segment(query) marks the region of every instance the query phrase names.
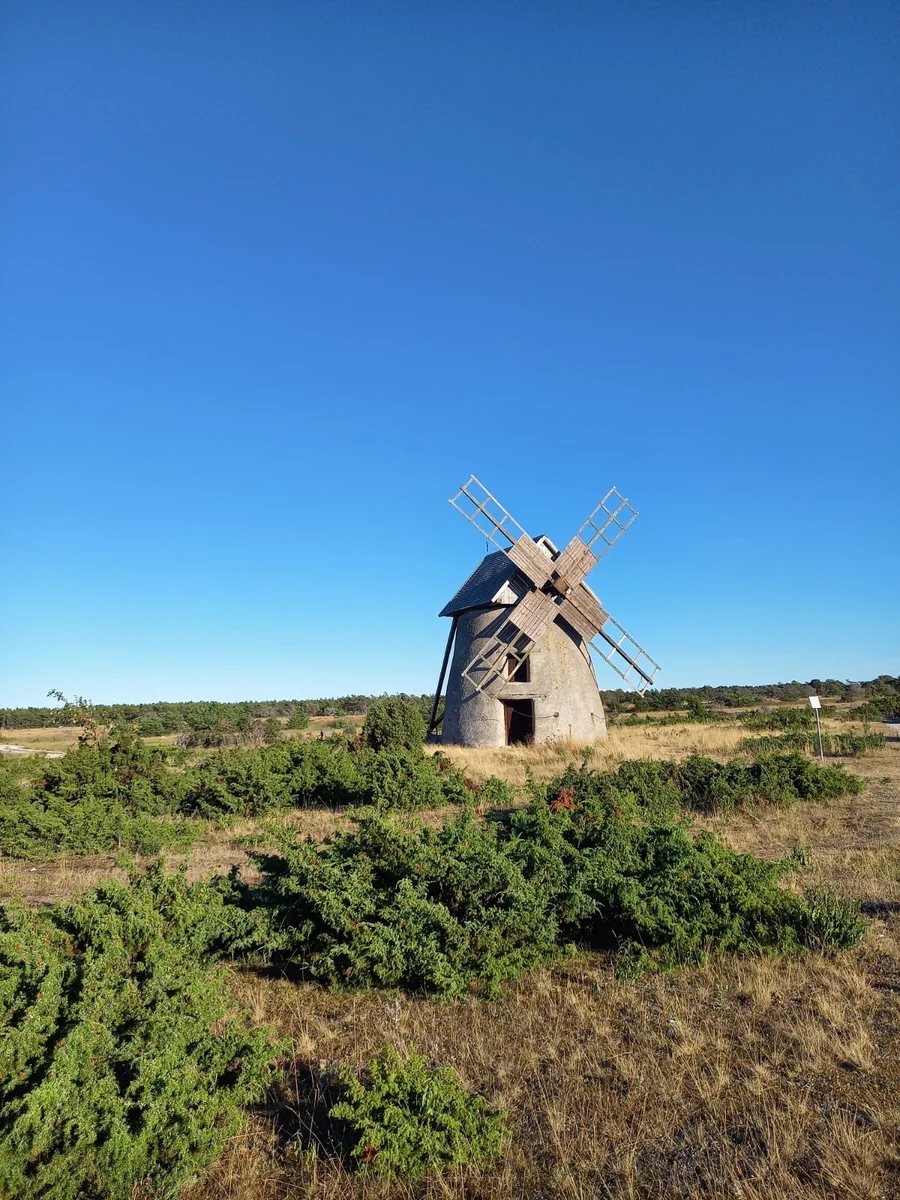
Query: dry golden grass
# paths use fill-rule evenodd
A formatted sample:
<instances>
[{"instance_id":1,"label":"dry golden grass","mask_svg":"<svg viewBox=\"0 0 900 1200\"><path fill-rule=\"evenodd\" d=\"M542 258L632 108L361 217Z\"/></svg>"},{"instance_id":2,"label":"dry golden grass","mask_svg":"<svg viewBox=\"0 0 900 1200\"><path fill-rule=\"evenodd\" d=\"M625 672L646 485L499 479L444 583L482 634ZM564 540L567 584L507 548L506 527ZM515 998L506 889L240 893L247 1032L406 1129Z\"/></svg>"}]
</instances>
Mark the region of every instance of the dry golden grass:
<instances>
[{"instance_id":1,"label":"dry golden grass","mask_svg":"<svg viewBox=\"0 0 900 1200\"><path fill-rule=\"evenodd\" d=\"M543 782L557 774L567 762L579 759L589 751L591 765L598 769L613 769L624 761L632 759L679 760L695 753L720 759L737 756L742 739L755 735L737 724L691 724L669 725L610 725L607 738L588 746L564 740L535 746L523 745L478 749L450 745L440 748L473 779L482 780L493 774L515 785L523 783L527 766L538 781ZM862 725L826 719L822 728L828 732L861 731Z\"/></svg>"},{"instance_id":2,"label":"dry golden grass","mask_svg":"<svg viewBox=\"0 0 900 1200\"><path fill-rule=\"evenodd\" d=\"M526 745L479 749L456 746L440 747L472 779L480 780L495 775L515 785L523 783L527 766L538 781L545 781L561 771L567 763L589 751L591 765L599 769L610 769L629 759L641 758L657 760L680 759L695 753L721 758L734 755L746 731L729 725L685 725L664 726L610 726L608 738L587 747L564 740L537 746Z\"/></svg>"},{"instance_id":3,"label":"dry golden grass","mask_svg":"<svg viewBox=\"0 0 900 1200\"><path fill-rule=\"evenodd\" d=\"M860 797L844 797L827 803L803 804L787 810L765 808L730 814L727 818L707 819L697 823L713 830L730 846L769 858L787 855L798 844L810 848L819 857L854 849L861 851L882 851L900 843L900 747L889 747L881 751L855 759L826 761L843 764L849 771L867 778L868 790Z\"/></svg>"},{"instance_id":4,"label":"dry golden grass","mask_svg":"<svg viewBox=\"0 0 900 1200\"><path fill-rule=\"evenodd\" d=\"M63 752L75 746L84 727L68 725L55 727L21 729L0 731L0 743L10 743L38 753L52 751ZM323 733L328 736L335 731L335 722L342 722L344 727L351 729L361 728L365 716L358 714L352 714L343 718L327 717L310 717L308 729L300 732L285 729L285 736L308 738L317 737ZM178 734L167 734L143 739L150 745L162 745L175 743ZM280 718L282 726L286 726L287 718Z\"/></svg>"},{"instance_id":5,"label":"dry golden grass","mask_svg":"<svg viewBox=\"0 0 900 1200\"><path fill-rule=\"evenodd\" d=\"M724 963L633 983L617 982L603 960L587 958L537 972L509 989L504 1001L443 1004L395 995L333 996L309 986L236 974L234 991L256 1020L273 1024L294 1043L279 1104L281 1126L299 1134L309 1117L310 1081L340 1059L361 1064L385 1046L412 1047L456 1068L463 1080L509 1113L510 1137L503 1163L488 1173L461 1172L419 1189L352 1179L336 1161L311 1162L279 1145L271 1117L259 1116L235 1140L229 1153L190 1195L191 1199L278 1200L292 1196L351 1197L436 1196L682 1197L805 1200L823 1197L872 1198L893 1195L899 1180L895 1135L898 1112L888 1073L898 1031L895 998L872 987L865 953L834 960L760 960Z\"/></svg>"},{"instance_id":6,"label":"dry golden grass","mask_svg":"<svg viewBox=\"0 0 900 1200\"><path fill-rule=\"evenodd\" d=\"M48 751L66 751L76 744L79 736L83 731L82 727L70 726L12 730L0 731L0 742L15 744L36 752L46 753Z\"/></svg>"}]
</instances>

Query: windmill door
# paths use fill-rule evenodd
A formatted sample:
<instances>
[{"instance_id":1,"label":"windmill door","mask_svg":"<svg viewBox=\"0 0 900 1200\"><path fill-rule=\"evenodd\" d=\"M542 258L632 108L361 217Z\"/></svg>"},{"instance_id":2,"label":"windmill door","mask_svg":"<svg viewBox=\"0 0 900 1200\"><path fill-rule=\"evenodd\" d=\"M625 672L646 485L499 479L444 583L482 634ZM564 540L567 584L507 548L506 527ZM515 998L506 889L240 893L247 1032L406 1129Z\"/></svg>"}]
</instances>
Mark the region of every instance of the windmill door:
<instances>
[{"instance_id":1,"label":"windmill door","mask_svg":"<svg viewBox=\"0 0 900 1200\"><path fill-rule=\"evenodd\" d=\"M514 744L529 743L533 741L535 732L534 701L529 699L502 700L504 708L506 743L510 745Z\"/></svg>"}]
</instances>

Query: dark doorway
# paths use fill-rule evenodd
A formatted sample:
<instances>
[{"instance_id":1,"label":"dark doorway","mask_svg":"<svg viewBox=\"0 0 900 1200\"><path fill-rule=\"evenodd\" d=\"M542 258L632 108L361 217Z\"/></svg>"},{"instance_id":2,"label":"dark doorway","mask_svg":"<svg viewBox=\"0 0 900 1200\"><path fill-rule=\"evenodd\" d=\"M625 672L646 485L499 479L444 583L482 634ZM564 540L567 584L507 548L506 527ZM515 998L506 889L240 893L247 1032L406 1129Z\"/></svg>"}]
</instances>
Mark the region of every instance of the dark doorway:
<instances>
[{"instance_id":1,"label":"dark doorway","mask_svg":"<svg viewBox=\"0 0 900 1200\"><path fill-rule=\"evenodd\" d=\"M533 742L535 729L534 710L534 700L517 699L502 702L504 707L506 741L508 745Z\"/></svg>"}]
</instances>

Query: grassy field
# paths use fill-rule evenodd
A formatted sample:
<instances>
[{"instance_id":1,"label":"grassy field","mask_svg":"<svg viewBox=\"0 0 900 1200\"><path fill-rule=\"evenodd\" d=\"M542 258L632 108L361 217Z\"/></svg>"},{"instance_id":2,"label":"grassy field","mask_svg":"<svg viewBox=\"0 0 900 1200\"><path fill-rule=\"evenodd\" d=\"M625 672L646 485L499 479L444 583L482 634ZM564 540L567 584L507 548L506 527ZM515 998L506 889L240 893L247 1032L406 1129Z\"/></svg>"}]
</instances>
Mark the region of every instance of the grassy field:
<instances>
[{"instance_id":1,"label":"grassy field","mask_svg":"<svg viewBox=\"0 0 900 1200\"><path fill-rule=\"evenodd\" d=\"M68 725L49 727L0 731L0 743L15 745L34 753L64 752L76 745L83 728L79 726ZM343 718L323 717L310 717L308 729L301 733L285 730L286 735L306 738L317 737L321 734L329 736L336 731L335 721L342 722L345 727L356 729L361 727L364 719L363 715L351 715ZM176 734L144 738L148 744L172 744L178 739ZM287 718L282 718L281 723L285 726Z\"/></svg>"},{"instance_id":2,"label":"grassy field","mask_svg":"<svg viewBox=\"0 0 900 1200\"><path fill-rule=\"evenodd\" d=\"M570 1197L574 1200L697 1198L723 1200L879 1200L900 1195L900 743L846 764L870 782L863 796L703 821L733 847L773 858L803 845L808 863L791 881L796 887L819 882L863 901L872 922L861 948L832 958L730 960L628 982L617 978L605 957L590 954L536 971L508 987L502 1000L444 1004L394 993L334 994L312 985L234 968L230 983L240 1004L293 1041L282 1084L267 1106L252 1114L226 1154L187 1194L189 1200L398 1197ZM502 1163L488 1172L464 1171L411 1187L350 1176L336 1160L310 1155L304 1136L323 1073L336 1059L362 1063L386 1045L414 1049L457 1069L463 1080L509 1112L510 1137ZM607 767L629 758L679 758L696 750L721 758L733 754L744 731L719 724L613 728L608 742L594 749L594 764ZM1 864L0 887L39 903L65 895L117 870L111 857L48 865ZM448 750L472 778L496 773L521 786L527 765L538 779L550 778L577 750L565 746L487 751ZM255 828L246 823L211 833L191 851L190 870L197 877L244 859L240 840ZM287 818L317 839L341 822L339 814L306 811Z\"/></svg>"}]
</instances>

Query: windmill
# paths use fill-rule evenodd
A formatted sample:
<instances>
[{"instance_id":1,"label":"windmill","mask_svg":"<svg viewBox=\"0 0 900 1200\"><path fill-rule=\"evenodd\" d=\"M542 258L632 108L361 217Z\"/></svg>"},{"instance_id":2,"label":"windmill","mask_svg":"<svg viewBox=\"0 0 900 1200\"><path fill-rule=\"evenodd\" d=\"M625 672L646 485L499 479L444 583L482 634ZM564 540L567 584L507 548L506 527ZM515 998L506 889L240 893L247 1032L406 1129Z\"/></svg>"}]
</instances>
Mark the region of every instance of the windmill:
<instances>
[{"instance_id":1,"label":"windmill","mask_svg":"<svg viewBox=\"0 0 900 1200\"><path fill-rule=\"evenodd\" d=\"M456 646L448 682L442 739L468 745L493 745L566 736L585 741L605 736L605 721L589 650L610 665L632 689L643 695L661 668L604 608L584 579L639 515L613 487L562 551L544 535L533 539L474 475L449 502L495 546L440 614L453 617L432 712L431 731L436 727L437 708L454 642Z\"/></svg>"}]
</instances>

